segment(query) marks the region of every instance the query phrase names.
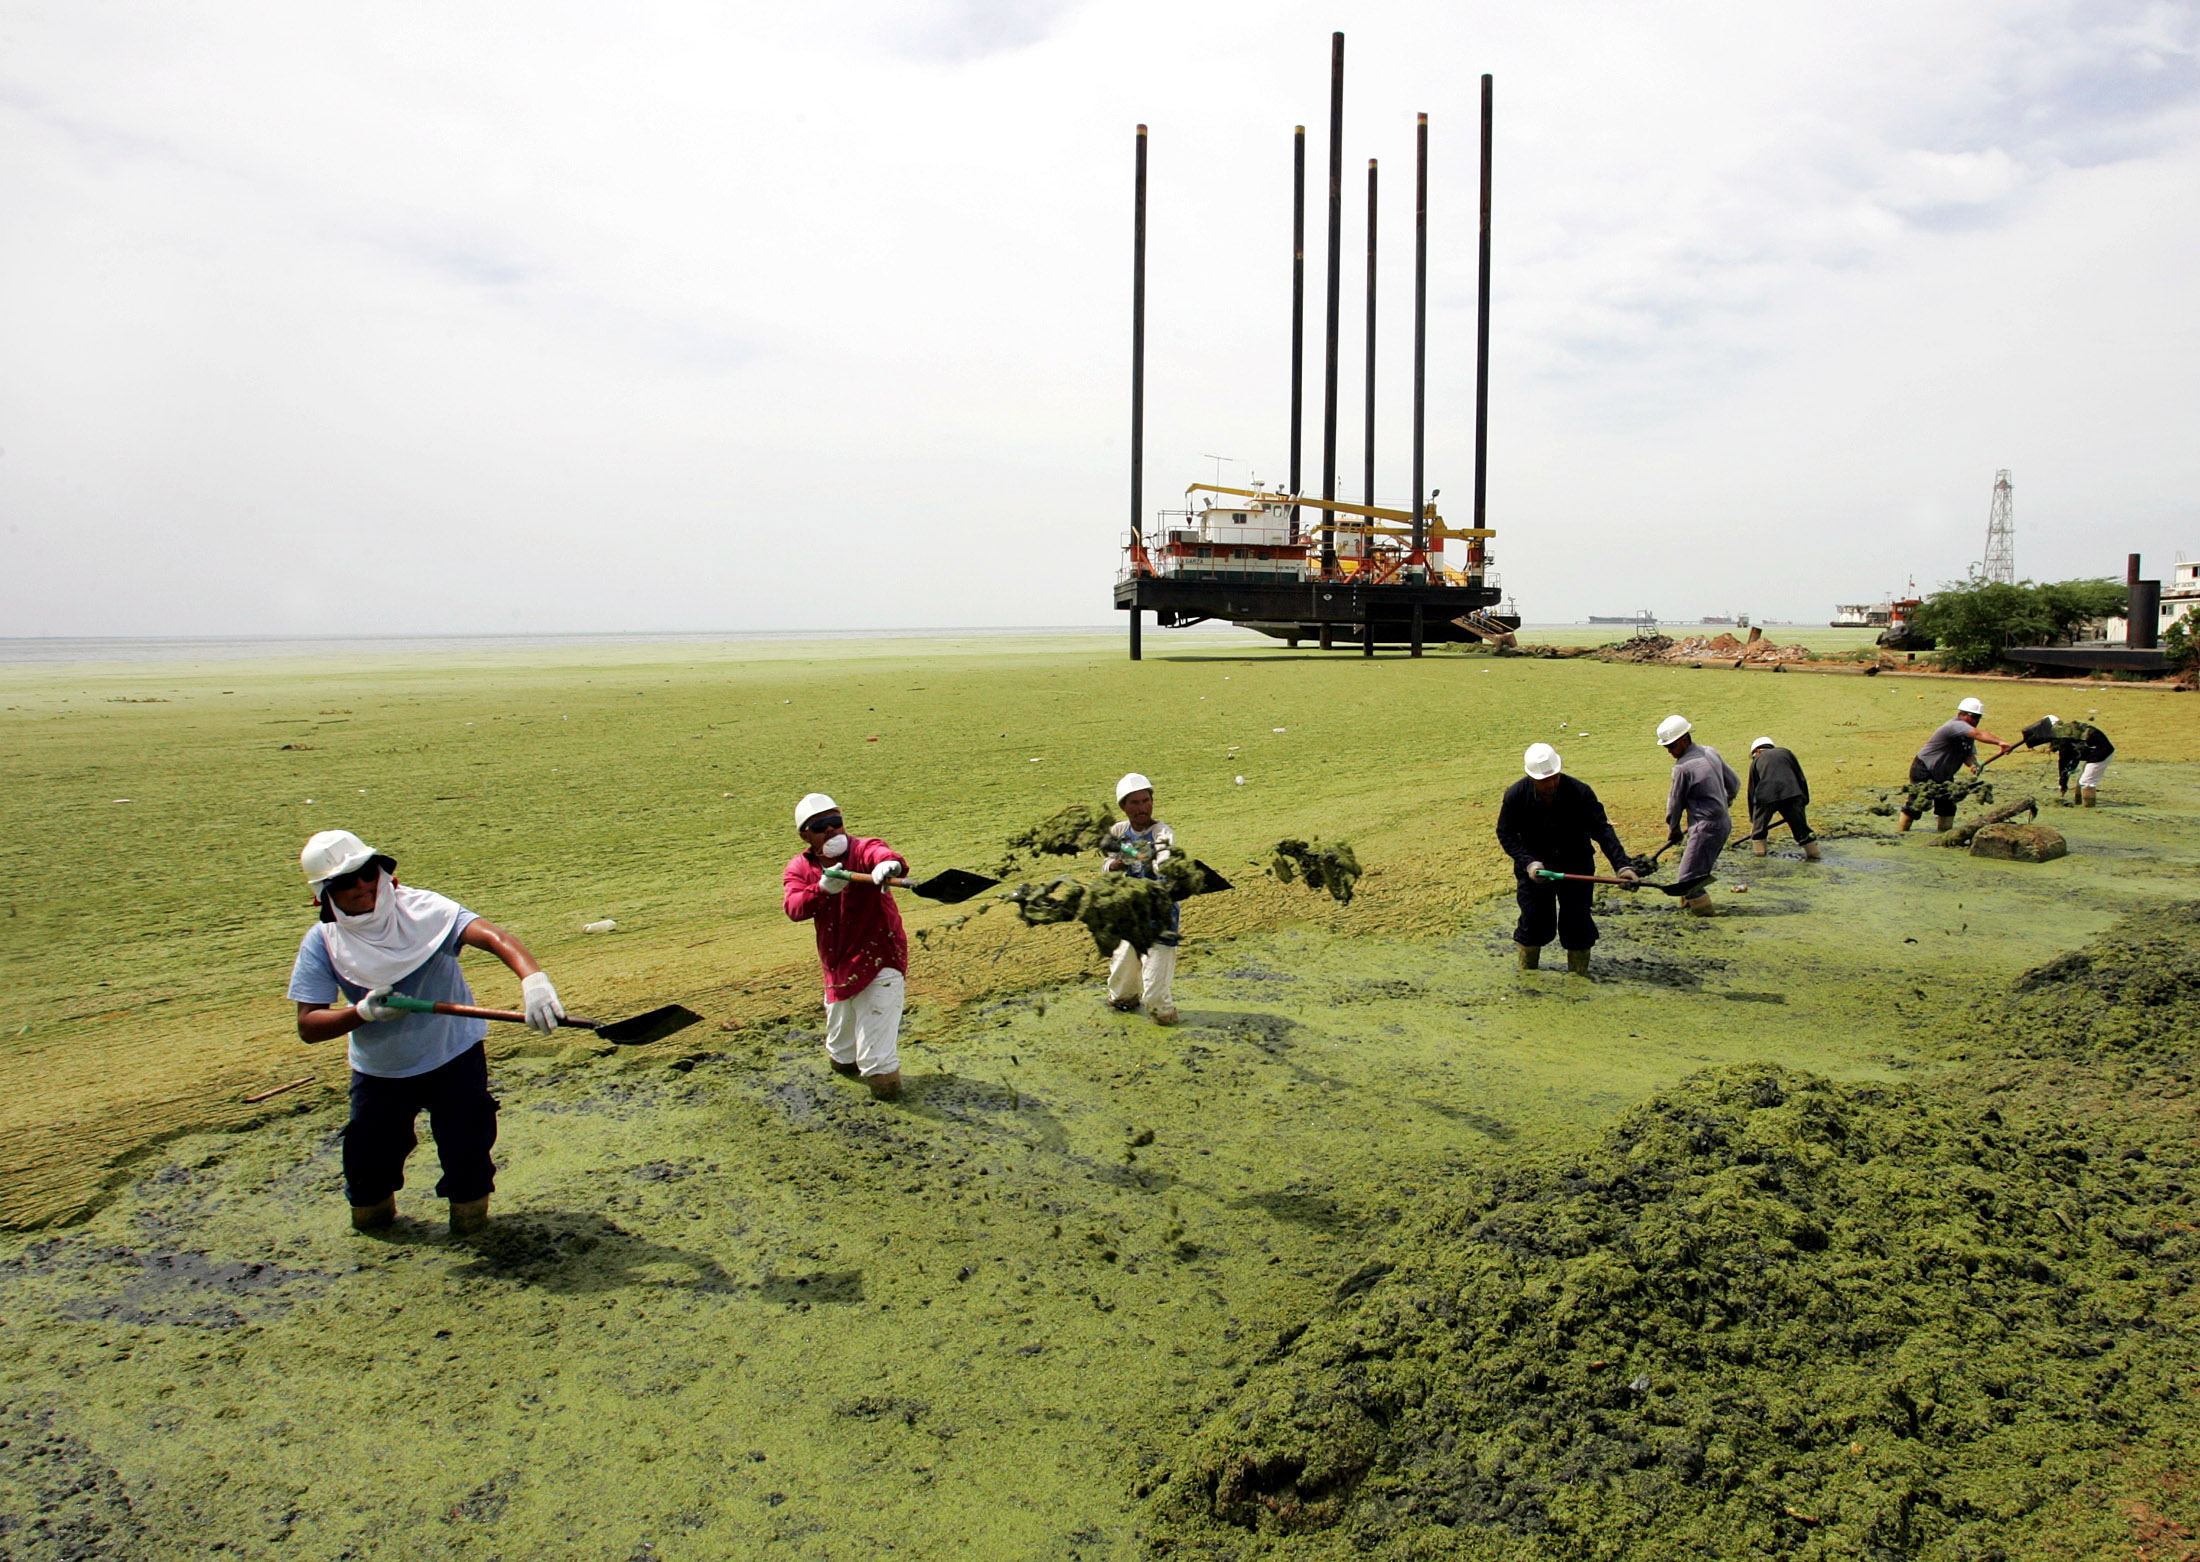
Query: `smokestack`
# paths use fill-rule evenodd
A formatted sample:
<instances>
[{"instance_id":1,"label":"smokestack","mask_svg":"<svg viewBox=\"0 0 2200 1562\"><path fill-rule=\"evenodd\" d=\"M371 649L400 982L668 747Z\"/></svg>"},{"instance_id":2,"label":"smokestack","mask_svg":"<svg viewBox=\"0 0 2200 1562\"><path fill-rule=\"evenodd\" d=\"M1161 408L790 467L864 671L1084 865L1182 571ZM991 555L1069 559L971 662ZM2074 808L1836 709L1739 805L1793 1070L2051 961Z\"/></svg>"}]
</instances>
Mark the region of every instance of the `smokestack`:
<instances>
[{"instance_id":1,"label":"smokestack","mask_svg":"<svg viewBox=\"0 0 2200 1562\"><path fill-rule=\"evenodd\" d=\"M1493 104L1493 77L1485 73L1481 79L1480 216L1473 524L1478 530L1487 527L1486 493L1490 291ZM1483 551L1483 539L1476 538L1470 556L1478 563Z\"/></svg>"},{"instance_id":2,"label":"smokestack","mask_svg":"<svg viewBox=\"0 0 2200 1562\"><path fill-rule=\"evenodd\" d=\"M1144 359L1146 221L1147 213L1147 126L1139 124L1136 133L1134 193L1134 257L1131 373L1130 488L1131 529L1135 559L1142 530L1143 399ZM1129 654L1132 661L1141 660L1142 612L1134 600L1130 610Z\"/></svg>"},{"instance_id":3,"label":"smokestack","mask_svg":"<svg viewBox=\"0 0 2200 1562\"><path fill-rule=\"evenodd\" d=\"M1427 271L1428 116L1424 113L1417 117L1415 284L1413 344L1412 467L1412 520L1411 557L1416 563L1422 562L1425 546L1424 524L1425 346Z\"/></svg>"},{"instance_id":4,"label":"smokestack","mask_svg":"<svg viewBox=\"0 0 2200 1562\"><path fill-rule=\"evenodd\" d=\"M1333 34L1328 164L1328 198L1323 465L1323 500L1336 500L1336 441L1337 437L1341 235L1341 148L1345 36L1341 31ZM1321 517L1320 571L1323 579L1335 575L1334 512L1325 508Z\"/></svg>"}]
</instances>

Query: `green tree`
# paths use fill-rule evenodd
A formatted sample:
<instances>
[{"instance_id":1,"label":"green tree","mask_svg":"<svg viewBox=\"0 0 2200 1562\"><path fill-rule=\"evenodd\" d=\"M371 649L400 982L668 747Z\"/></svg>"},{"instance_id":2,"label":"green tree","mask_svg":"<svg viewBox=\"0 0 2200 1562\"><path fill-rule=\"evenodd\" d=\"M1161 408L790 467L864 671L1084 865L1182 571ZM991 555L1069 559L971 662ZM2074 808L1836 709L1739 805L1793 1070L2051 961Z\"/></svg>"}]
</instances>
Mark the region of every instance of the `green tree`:
<instances>
[{"instance_id":1,"label":"green tree","mask_svg":"<svg viewBox=\"0 0 2200 1562\"><path fill-rule=\"evenodd\" d=\"M1916 630L1935 639L1943 664L1959 670L1983 670L1994 665L2007 647L2041 645L2070 638L2084 623L2124 612L2127 596L2124 585L2107 579L2082 579L2059 582L2014 584L1978 581L1948 584L1924 600L1911 619Z\"/></svg>"},{"instance_id":2,"label":"green tree","mask_svg":"<svg viewBox=\"0 0 2200 1562\"><path fill-rule=\"evenodd\" d=\"M2178 617L2161 635L2161 648L2170 667L2180 671L2191 671L2200 666L2200 635L2193 634L2194 616L2189 614Z\"/></svg>"}]
</instances>

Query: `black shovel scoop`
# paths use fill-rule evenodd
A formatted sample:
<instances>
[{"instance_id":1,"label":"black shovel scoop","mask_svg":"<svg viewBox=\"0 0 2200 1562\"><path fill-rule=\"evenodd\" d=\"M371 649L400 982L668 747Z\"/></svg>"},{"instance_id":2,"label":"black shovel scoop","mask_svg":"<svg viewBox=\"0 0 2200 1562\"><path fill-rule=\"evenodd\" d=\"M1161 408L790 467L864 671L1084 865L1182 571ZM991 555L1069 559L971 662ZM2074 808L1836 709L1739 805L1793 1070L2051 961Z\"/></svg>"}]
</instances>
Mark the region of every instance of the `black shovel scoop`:
<instances>
[{"instance_id":1,"label":"black shovel scoop","mask_svg":"<svg viewBox=\"0 0 2200 1562\"><path fill-rule=\"evenodd\" d=\"M897 877L889 881L889 887L904 889L917 896L946 904L958 904L999 885L1000 881L968 870L950 869L939 872L920 883ZM822 876L850 882L868 878L868 874L857 874L835 867L822 870Z\"/></svg>"},{"instance_id":2,"label":"black shovel scoop","mask_svg":"<svg viewBox=\"0 0 2200 1562\"><path fill-rule=\"evenodd\" d=\"M595 1032L601 1039L622 1045L641 1045L655 1042L703 1021L704 1017L681 1005L670 1004L621 1020L606 1022L562 1015L558 1022L561 1027L586 1029ZM382 1000L389 1006L406 1012L429 1013L523 1024L528 1023L523 1012L427 1001L392 992Z\"/></svg>"}]
</instances>

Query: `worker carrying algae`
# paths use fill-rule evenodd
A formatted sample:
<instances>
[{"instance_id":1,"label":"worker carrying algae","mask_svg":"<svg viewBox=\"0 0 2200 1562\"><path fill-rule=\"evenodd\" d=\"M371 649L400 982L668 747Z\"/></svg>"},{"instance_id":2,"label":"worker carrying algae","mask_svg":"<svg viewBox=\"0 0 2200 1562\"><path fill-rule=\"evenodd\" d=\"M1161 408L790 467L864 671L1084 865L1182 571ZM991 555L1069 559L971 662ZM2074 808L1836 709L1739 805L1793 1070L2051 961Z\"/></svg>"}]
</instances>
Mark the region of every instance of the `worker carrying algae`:
<instances>
[{"instance_id":1,"label":"worker carrying algae","mask_svg":"<svg viewBox=\"0 0 2200 1562\"><path fill-rule=\"evenodd\" d=\"M812 921L823 978L827 1021L824 1047L831 1067L838 1073L863 1080L877 1099L894 1099L902 1093L897 1040L905 1002L909 944L889 884L907 873L903 858L883 840L848 835L841 808L827 795L812 792L795 805L795 824L805 848L788 862L783 875L785 913L791 921Z\"/></svg>"},{"instance_id":2,"label":"worker carrying algae","mask_svg":"<svg viewBox=\"0 0 2200 1562\"><path fill-rule=\"evenodd\" d=\"M2023 729L2019 736L2027 749L2046 745L2058 759L2058 791L2067 799L2073 773L2077 776L2080 807L2095 808L2098 788L2115 748L2103 730L2087 722L2063 721L2051 713L2038 722Z\"/></svg>"},{"instance_id":3,"label":"worker carrying algae","mask_svg":"<svg viewBox=\"0 0 2200 1562\"><path fill-rule=\"evenodd\" d=\"M1591 950L1600 936L1591 912L1593 885L1582 882L1553 882L1537 877L1543 871L1586 874L1594 872L1594 851L1600 845L1619 877L1631 883L1637 877L1625 849L1593 788L1563 771L1562 757L1550 744L1538 742L1523 755L1525 775L1505 790L1496 821L1496 838L1514 864L1519 915L1514 936L1522 969L1538 969L1542 949L1555 935L1566 954L1570 973L1588 974Z\"/></svg>"},{"instance_id":4,"label":"worker carrying algae","mask_svg":"<svg viewBox=\"0 0 2200 1562\"><path fill-rule=\"evenodd\" d=\"M1808 860L1818 861L1823 855L1806 817L1810 797L1808 783L1798 759L1768 736L1759 736L1751 745L1749 774L1747 784L1747 805L1751 823L1750 843L1756 856L1767 854L1769 832L1776 820L1785 820Z\"/></svg>"},{"instance_id":5,"label":"worker carrying algae","mask_svg":"<svg viewBox=\"0 0 2200 1562\"><path fill-rule=\"evenodd\" d=\"M1730 806L1743 787L1740 779L1715 750L1692 740L1692 723L1676 713L1658 724L1655 741L1675 759L1666 813L1670 845L1685 842L1676 875L1676 888L1693 891L1681 898L1682 906L1695 915L1710 916L1716 910L1707 890L1732 829Z\"/></svg>"},{"instance_id":6,"label":"worker carrying algae","mask_svg":"<svg viewBox=\"0 0 2200 1562\"><path fill-rule=\"evenodd\" d=\"M1976 775L1982 768L1975 755L1978 742L1994 743L2002 755L2014 747L1980 728L1984 712L1983 702L1973 696L1960 700L1956 715L1936 729L1913 759L1909 773L1910 786L1898 817L1897 832L1906 832L1928 808L1934 813L1936 832L1950 828L1957 809L1957 795L1953 784L1959 770L1967 763Z\"/></svg>"},{"instance_id":7,"label":"worker carrying algae","mask_svg":"<svg viewBox=\"0 0 2200 1562\"><path fill-rule=\"evenodd\" d=\"M297 1005L297 1032L308 1044L348 1036L350 1117L342 1133L342 1164L353 1225L364 1232L387 1227L395 1220L405 1161L416 1145L415 1121L426 1110L442 1170L435 1195L447 1201L452 1234L467 1235L487 1225L499 1107L488 1086L484 1020L402 1010L387 1002L394 994L431 1003L474 1004L458 958L466 947L491 952L518 976L528 1025L552 1033L564 1012L553 983L517 938L443 895L398 883L395 859L368 846L350 831L332 830L314 834L300 856L319 919L302 939L287 993Z\"/></svg>"},{"instance_id":8,"label":"worker carrying algae","mask_svg":"<svg viewBox=\"0 0 2200 1562\"><path fill-rule=\"evenodd\" d=\"M1106 984L1111 1006L1130 1013L1142 1005L1157 1025L1175 1025L1180 1018L1171 993L1180 937L1180 906L1171 899L1166 925L1142 957L1130 941L1120 942L1113 953ZM1154 817L1154 790L1147 776L1134 772L1119 779L1115 799L1127 817L1111 825L1101 844L1105 871L1158 882L1176 847L1172 827Z\"/></svg>"}]
</instances>

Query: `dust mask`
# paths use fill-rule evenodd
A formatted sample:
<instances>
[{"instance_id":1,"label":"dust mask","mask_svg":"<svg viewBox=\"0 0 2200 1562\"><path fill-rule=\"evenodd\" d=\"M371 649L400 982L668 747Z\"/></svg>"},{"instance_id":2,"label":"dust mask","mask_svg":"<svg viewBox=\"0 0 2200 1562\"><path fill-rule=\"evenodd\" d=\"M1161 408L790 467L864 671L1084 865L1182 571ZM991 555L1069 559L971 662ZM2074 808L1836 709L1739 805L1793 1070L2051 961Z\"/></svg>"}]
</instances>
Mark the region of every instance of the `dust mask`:
<instances>
[{"instance_id":1,"label":"dust mask","mask_svg":"<svg viewBox=\"0 0 2200 1562\"><path fill-rule=\"evenodd\" d=\"M820 850L825 857L837 859L845 855L849 847L849 837L844 833L838 833L829 838L821 845Z\"/></svg>"}]
</instances>

